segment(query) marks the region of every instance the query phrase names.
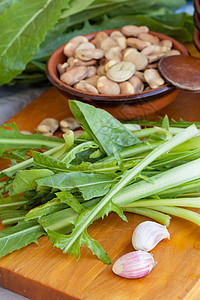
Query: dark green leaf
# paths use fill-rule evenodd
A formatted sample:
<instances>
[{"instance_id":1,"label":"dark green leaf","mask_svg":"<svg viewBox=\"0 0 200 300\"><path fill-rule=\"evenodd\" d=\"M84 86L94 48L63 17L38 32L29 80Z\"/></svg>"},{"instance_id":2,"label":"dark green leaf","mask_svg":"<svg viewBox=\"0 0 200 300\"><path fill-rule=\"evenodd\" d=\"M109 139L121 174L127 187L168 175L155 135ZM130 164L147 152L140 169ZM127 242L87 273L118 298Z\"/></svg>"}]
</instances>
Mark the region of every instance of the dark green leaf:
<instances>
[{"instance_id":1,"label":"dark green leaf","mask_svg":"<svg viewBox=\"0 0 200 300\"><path fill-rule=\"evenodd\" d=\"M45 232L40 225L36 222L30 221L31 222L20 221L16 226L10 227L7 228L0 231L0 257L2 257L9 253L14 252L12 251L20 249L33 242L37 243L37 239L41 236L45 234Z\"/></svg>"},{"instance_id":2,"label":"dark green leaf","mask_svg":"<svg viewBox=\"0 0 200 300\"><path fill-rule=\"evenodd\" d=\"M74 100L70 100L69 105L72 112L76 118L83 126L86 131L92 136L94 140L101 148L107 155L111 155L113 152L113 146L119 151L127 147L140 143L140 140L131 133L125 126L104 110L93 107L95 106L90 105Z\"/></svg>"},{"instance_id":3,"label":"dark green leaf","mask_svg":"<svg viewBox=\"0 0 200 300\"><path fill-rule=\"evenodd\" d=\"M84 210L84 208L79 202L71 193L67 192L59 192L55 194L57 195L56 196L60 199L61 202L65 203L71 207L72 209L78 213L81 213L82 210Z\"/></svg>"},{"instance_id":4,"label":"dark green leaf","mask_svg":"<svg viewBox=\"0 0 200 300\"><path fill-rule=\"evenodd\" d=\"M71 191L71 190L76 188L81 192L84 199L88 200L94 197L98 197L106 194L109 190L109 186L113 184L116 176L112 174L90 174L78 172L73 172L69 173L59 173L52 176L47 176L49 177L38 179L36 184L41 185L48 186L59 189L63 191Z\"/></svg>"},{"instance_id":5,"label":"dark green leaf","mask_svg":"<svg viewBox=\"0 0 200 300\"><path fill-rule=\"evenodd\" d=\"M55 198L42 205L36 207L30 210L26 215L25 219L26 221L42 217L42 216L46 216L46 215L54 213L63 209L67 208L67 205L61 202L58 198Z\"/></svg>"},{"instance_id":6,"label":"dark green leaf","mask_svg":"<svg viewBox=\"0 0 200 300\"><path fill-rule=\"evenodd\" d=\"M62 10L63 9L68 7L68 0L36 0L32 1L26 0L22 0L15 3L6 10L4 14L0 16L1 40L0 41L0 67L1 71L0 80L0 84L8 83L17 75L21 73L25 68L26 65L37 51L39 48L39 44L43 41L48 30L52 29L57 22Z\"/></svg>"},{"instance_id":7,"label":"dark green leaf","mask_svg":"<svg viewBox=\"0 0 200 300\"><path fill-rule=\"evenodd\" d=\"M94 149L98 148L98 146L95 142L91 141L83 143L79 145L78 145L70 150L70 151L63 155L64 156L60 159L64 162L69 166L70 163L76 158L77 154L81 154L80 153L85 151L89 149Z\"/></svg>"}]
</instances>

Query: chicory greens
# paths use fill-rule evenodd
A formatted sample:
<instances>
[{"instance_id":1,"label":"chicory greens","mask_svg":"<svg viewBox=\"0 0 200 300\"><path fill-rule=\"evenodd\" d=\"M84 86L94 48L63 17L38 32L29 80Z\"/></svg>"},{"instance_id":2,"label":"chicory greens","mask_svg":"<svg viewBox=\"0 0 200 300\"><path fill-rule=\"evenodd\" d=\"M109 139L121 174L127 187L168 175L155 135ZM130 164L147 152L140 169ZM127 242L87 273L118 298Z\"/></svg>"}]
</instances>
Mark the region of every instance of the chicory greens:
<instances>
[{"instance_id":1,"label":"chicory greens","mask_svg":"<svg viewBox=\"0 0 200 300\"><path fill-rule=\"evenodd\" d=\"M127 221L124 211L143 215L151 218L168 226L170 221L170 215L175 215L200 225L200 215L185 208L188 207L199 207L200 169L199 130L194 124L190 124L177 127L165 117L161 123L155 123L161 127L152 127L135 131L135 126L130 124L126 126L104 111L71 99L70 104L72 112L82 124L85 131L83 136L74 140L71 134L64 135L64 139L43 138L40 134L29 136L22 136L14 125L11 131L1 128L0 133L0 144L5 145L6 135L9 145L2 150L1 157L12 157L12 149L18 148L18 153L13 155L21 161L1 172L2 180L0 187L2 194L9 191L9 197L0 200L0 217L3 224L16 224L1 231L0 242L4 245L0 251L0 257L35 241L42 235L47 234L53 246L57 247L69 254L73 254L79 259L81 245L87 245L104 263L110 263L111 261L106 252L87 232L87 228L95 220L104 217L112 211L118 214L123 220ZM33 157L26 159L25 153L29 151L31 146L51 148L44 153L33 151ZM24 147L27 139L28 149ZM107 130L103 130L106 125Z\"/></svg>"}]
</instances>

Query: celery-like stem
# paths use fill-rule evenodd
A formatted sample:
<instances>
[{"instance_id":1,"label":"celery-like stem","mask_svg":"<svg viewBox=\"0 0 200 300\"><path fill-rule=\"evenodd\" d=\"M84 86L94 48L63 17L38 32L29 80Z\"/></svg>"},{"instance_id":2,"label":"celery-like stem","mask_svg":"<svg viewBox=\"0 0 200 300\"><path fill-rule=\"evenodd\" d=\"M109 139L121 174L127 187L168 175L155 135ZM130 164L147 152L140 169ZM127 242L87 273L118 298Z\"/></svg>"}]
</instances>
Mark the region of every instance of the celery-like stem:
<instances>
[{"instance_id":1,"label":"celery-like stem","mask_svg":"<svg viewBox=\"0 0 200 300\"><path fill-rule=\"evenodd\" d=\"M149 208L137 207L123 207L123 209L124 211L134 213L148 217L155 220L156 221L164 225L169 226L171 217L170 216L154 210Z\"/></svg>"},{"instance_id":2,"label":"celery-like stem","mask_svg":"<svg viewBox=\"0 0 200 300\"><path fill-rule=\"evenodd\" d=\"M188 193L197 193L200 189L200 179L197 179L190 182L188 182L183 185L178 185L174 187L170 188L159 193L159 197L162 198L170 198L178 196L183 197L190 197L189 195L187 196ZM198 196L198 194L195 195Z\"/></svg>"},{"instance_id":3,"label":"celery-like stem","mask_svg":"<svg viewBox=\"0 0 200 300\"><path fill-rule=\"evenodd\" d=\"M154 209L154 210L169 214L169 215L173 215L184 219L192 222L200 226L200 214L197 213L189 210L187 209L176 207L170 207L160 206L157 206L153 207L149 207L150 209Z\"/></svg>"},{"instance_id":4,"label":"celery-like stem","mask_svg":"<svg viewBox=\"0 0 200 300\"><path fill-rule=\"evenodd\" d=\"M129 185L112 197L112 201L119 206L123 206L127 204L140 199L145 198L151 195L159 195L163 191L175 187L178 194L181 194L181 190L176 187L183 184L200 178L200 158L191 162L184 164L161 173L151 177L150 176L151 182L145 181L140 181ZM169 197L173 197L176 193L173 194ZM134 168L136 168L141 164L139 164Z\"/></svg>"},{"instance_id":5,"label":"celery-like stem","mask_svg":"<svg viewBox=\"0 0 200 300\"><path fill-rule=\"evenodd\" d=\"M132 157L145 152L150 151L154 149L163 144L163 141L158 141L160 142L144 143L137 145L129 147L119 152L121 157L124 158ZM115 156L114 155L110 155L112 156L109 156L100 160L99 162L110 161L116 160Z\"/></svg>"},{"instance_id":6,"label":"celery-like stem","mask_svg":"<svg viewBox=\"0 0 200 300\"><path fill-rule=\"evenodd\" d=\"M158 132L158 128L162 129L159 127L154 127L152 128L147 128L135 131L132 131L134 135L138 137L139 138L143 138L148 137L152 134L154 134ZM170 127L169 129L169 133L172 133L170 134L175 135L183 131L185 129L180 128Z\"/></svg>"},{"instance_id":7,"label":"celery-like stem","mask_svg":"<svg viewBox=\"0 0 200 300\"><path fill-rule=\"evenodd\" d=\"M187 207L200 208L200 197L195 197L197 198L184 198L160 199L158 200L152 199L138 200L128 204L123 207L124 210L124 208L137 207L146 207L153 206L151 207L158 206L176 206Z\"/></svg>"},{"instance_id":8,"label":"celery-like stem","mask_svg":"<svg viewBox=\"0 0 200 300\"><path fill-rule=\"evenodd\" d=\"M14 217L2 220L1 223L3 226L8 225L10 225L15 224L21 220L24 220L25 216L25 213L24 216L22 216Z\"/></svg>"}]
</instances>

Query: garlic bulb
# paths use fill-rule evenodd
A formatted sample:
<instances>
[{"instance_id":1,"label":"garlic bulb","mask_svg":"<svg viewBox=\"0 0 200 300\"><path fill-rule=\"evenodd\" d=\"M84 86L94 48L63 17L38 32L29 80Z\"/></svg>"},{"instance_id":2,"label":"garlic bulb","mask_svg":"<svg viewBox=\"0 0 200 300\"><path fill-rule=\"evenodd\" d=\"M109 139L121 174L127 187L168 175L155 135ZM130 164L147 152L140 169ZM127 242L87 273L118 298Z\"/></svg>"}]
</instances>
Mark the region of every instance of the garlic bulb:
<instances>
[{"instance_id":1,"label":"garlic bulb","mask_svg":"<svg viewBox=\"0 0 200 300\"><path fill-rule=\"evenodd\" d=\"M146 221L144 222L143 222L138 225L133 233L132 237L132 241L133 247L137 250L149 251L153 249L162 239L166 238L170 239L170 235L166 227L158 223L151 221Z\"/></svg>"},{"instance_id":2,"label":"garlic bulb","mask_svg":"<svg viewBox=\"0 0 200 300\"><path fill-rule=\"evenodd\" d=\"M151 254L144 251L134 251L126 254L119 258L114 264L112 268L112 269L115 274L125 278L135 279L143 277L150 273L153 268L155 264L153 256Z\"/></svg>"}]
</instances>

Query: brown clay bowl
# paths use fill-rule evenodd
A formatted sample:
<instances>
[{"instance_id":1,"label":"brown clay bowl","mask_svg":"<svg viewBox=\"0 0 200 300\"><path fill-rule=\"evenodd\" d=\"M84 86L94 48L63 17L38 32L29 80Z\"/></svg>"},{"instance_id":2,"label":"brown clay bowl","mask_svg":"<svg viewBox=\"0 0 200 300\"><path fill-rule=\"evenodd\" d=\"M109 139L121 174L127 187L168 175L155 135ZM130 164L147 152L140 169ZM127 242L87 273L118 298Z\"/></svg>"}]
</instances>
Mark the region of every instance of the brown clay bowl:
<instances>
[{"instance_id":1,"label":"brown clay bowl","mask_svg":"<svg viewBox=\"0 0 200 300\"><path fill-rule=\"evenodd\" d=\"M200 52L200 31L196 28L194 32L194 37L193 35L194 43L198 51Z\"/></svg>"},{"instance_id":2,"label":"brown clay bowl","mask_svg":"<svg viewBox=\"0 0 200 300\"><path fill-rule=\"evenodd\" d=\"M162 86L158 88L131 95L127 95L123 94L115 96L100 94L97 95L95 94L83 92L72 87L62 82L59 78L57 70L57 64L66 62L66 58L63 52L64 46L67 44L64 44L54 51L49 60L47 64L47 76L51 83L58 88L58 89L66 98L66 100L70 99L74 99L94 105L96 107L104 109L110 113L115 117L120 120L128 120L140 117L144 117L157 111L161 109L173 101L179 91L174 87L166 83ZM173 48L180 51L183 55L188 55L186 48L182 44L170 37L159 33L153 32L149 32L158 37L160 40L167 39L171 40L173 43ZM96 32L85 35L89 41L95 37ZM109 34L115 30L105 30L106 33Z\"/></svg>"},{"instance_id":3,"label":"brown clay bowl","mask_svg":"<svg viewBox=\"0 0 200 300\"><path fill-rule=\"evenodd\" d=\"M194 0L193 3L195 10L200 17L200 0Z\"/></svg>"}]
</instances>

